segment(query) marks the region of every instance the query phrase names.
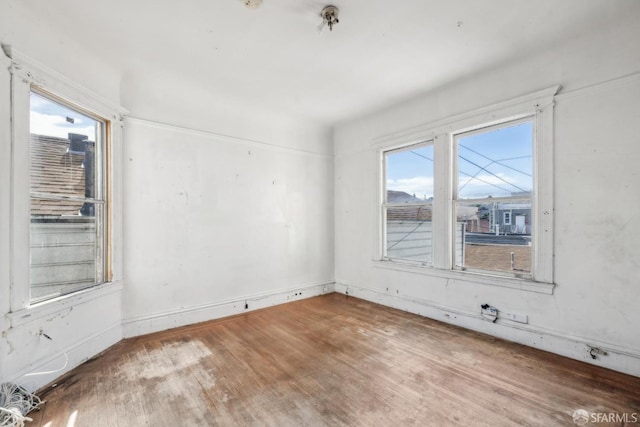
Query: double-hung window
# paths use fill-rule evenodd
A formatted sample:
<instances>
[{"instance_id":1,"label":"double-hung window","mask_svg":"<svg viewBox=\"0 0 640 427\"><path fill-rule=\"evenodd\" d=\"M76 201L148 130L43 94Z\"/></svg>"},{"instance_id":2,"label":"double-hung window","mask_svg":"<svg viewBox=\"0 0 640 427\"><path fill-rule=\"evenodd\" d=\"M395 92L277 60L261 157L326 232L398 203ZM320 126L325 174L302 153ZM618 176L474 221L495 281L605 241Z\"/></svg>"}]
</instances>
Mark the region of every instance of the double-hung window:
<instances>
[{"instance_id":1,"label":"double-hung window","mask_svg":"<svg viewBox=\"0 0 640 427\"><path fill-rule=\"evenodd\" d=\"M120 186L122 120L125 110L54 71L24 56L7 46L2 46L11 61L11 120L10 163L11 187L10 191L11 267L11 311L15 312L53 305L39 304L50 301L77 301L117 290L121 285L122 270L121 243L121 197ZM115 286L97 286L109 283Z\"/></svg>"},{"instance_id":2,"label":"double-hung window","mask_svg":"<svg viewBox=\"0 0 640 427\"><path fill-rule=\"evenodd\" d=\"M383 262L377 266L395 268L426 267L420 271L453 277L465 277L485 283L548 292L553 281L553 98L559 87L552 88L381 138L373 141L381 156L380 231L376 259ZM509 281L522 278L531 283Z\"/></svg>"},{"instance_id":3,"label":"double-hung window","mask_svg":"<svg viewBox=\"0 0 640 427\"><path fill-rule=\"evenodd\" d=\"M107 209L105 167L107 148L106 119L32 88L30 94L29 148L30 166L30 277L31 301L42 300L105 282L106 278L106 213Z\"/></svg>"}]
</instances>

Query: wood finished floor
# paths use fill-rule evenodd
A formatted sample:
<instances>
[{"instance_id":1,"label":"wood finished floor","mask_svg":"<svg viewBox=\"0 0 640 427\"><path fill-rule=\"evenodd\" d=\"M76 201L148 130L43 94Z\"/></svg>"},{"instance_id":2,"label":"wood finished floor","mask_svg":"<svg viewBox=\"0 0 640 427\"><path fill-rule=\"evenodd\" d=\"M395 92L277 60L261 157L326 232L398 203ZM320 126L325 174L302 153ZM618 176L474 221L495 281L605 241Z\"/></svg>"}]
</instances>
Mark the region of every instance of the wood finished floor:
<instances>
[{"instance_id":1,"label":"wood finished floor","mask_svg":"<svg viewBox=\"0 0 640 427\"><path fill-rule=\"evenodd\" d=\"M593 412L625 414L640 413L640 378L628 376L339 294L331 294L229 318L125 340L57 380L56 385L39 391L47 402L39 412L32 412L33 426L49 427L66 426L255 426L405 426L574 426L571 413L579 407Z\"/></svg>"}]
</instances>

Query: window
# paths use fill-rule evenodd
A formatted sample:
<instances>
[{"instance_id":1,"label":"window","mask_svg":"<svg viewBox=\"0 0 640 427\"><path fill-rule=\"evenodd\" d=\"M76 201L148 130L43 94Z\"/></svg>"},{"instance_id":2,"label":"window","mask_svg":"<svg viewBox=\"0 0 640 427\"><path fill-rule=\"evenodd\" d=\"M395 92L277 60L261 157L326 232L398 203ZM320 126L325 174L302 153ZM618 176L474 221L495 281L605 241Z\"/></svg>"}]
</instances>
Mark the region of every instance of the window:
<instances>
[{"instance_id":1,"label":"window","mask_svg":"<svg viewBox=\"0 0 640 427\"><path fill-rule=\"evenodd\" d=\"M509 211L503 213L503 224L506 225L511 225L511 212Z\"/></svg>"},{"instance_id":2,"label":"window","mask_svg":"<svg viewBox=\"0 0 640 427\"><path fill-rule=\"evenodd\" d=\"M474 111L379 138L373 142L381 156L381 183L380 238L376 247L376 266L397 269L412 269L410 263L423 268L410 271L456 278L463 277L483 283L547 293L552 293L553 285L553 98L560 87L554 87ZM418 144L411 141L429 141Z\"/></svg>"},{"instance_id":3,"label":"window","mask_svg":"<svg viewBox=\"0 0 640 427\"><path fill-rule=\"evenodd\" d=\"M32 302L45 299L104 282L105 278L105 213L106 207L104 169L106 142L106 120L33 90L30 94L30 169L30 285Z\"/></svg>"},{"instance_id":4,"label":"window","mask_svg":"<svg viewBox=\"0 0 640 427\"><path fill-rule=\"evenodd\" d=\"M11 312L20 318L27 318L36 312L98 297L121 290L122 284L122 197L121 191L122 123L126 110L58 73L3 45L3 50L10 59L11 95L10 161L5 163L10 169L9 225L10 235L10 298Z\"/></svg>"},{"instance_id":5,"label":"window","mask_svg":"<svg viewBox=\"0 0 640 427\"><path fill-rule=\"evenodd\" d=\"M504 123L494 126L454 135L454 149L457 153L456 160L457 171L453 194L455 203L456 219L455 229L461 228L461 238L455 238L455 250L463 255L456 258L455 268L486 270L526 275L531 273L532 256L531 247L531 228L516 229L511 227L511 216L513 209L530 216L533 185L533 122L530 117L520 121Z\"/></svg>"},{"instance_id":6,"label":"window","mask_svg":"<svg viewBox=\"0 0 640 427\"><path fill-rule=\"evenodd\" d=\"M384 153L385 186L383 207L384 225L384 258L401 260L429 265L432 263L432 204L434 192L433 165L433 145L429 143L422 143L396 150L391 150Z\"/></svg>"}]
</instances>

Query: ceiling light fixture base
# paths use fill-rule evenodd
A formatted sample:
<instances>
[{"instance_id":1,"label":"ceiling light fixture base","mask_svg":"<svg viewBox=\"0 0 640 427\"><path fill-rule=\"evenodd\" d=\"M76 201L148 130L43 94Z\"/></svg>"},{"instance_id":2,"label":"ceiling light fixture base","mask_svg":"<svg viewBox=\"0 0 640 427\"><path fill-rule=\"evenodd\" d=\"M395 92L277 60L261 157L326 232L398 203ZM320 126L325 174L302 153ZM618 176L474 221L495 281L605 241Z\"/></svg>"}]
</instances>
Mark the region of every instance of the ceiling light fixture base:
<instances>
[{"instance_id":1,"label":"ceiling light fixture base","mask_svg":"<svg viewBox=\"0 0 640 427\"><path fill-rule=\"evenodd\" d=\"M339 10L337 7L330 5L323 8L321 12L321 16L323 19L323 25L327 25L332 32L332 26L340 22L339 21L338 16Z\"/></svg>"},{"instance_id":2,"label":"ceiling light fixture base","mask_svg":"<svg viewBox=\"0 0 640 427\"><path fill-rule=\"evenodd\" d=\"M244 6L249 9L255 9L259 8L262 3L262 0L243 0Z\"/></svg>"}]
</instances>

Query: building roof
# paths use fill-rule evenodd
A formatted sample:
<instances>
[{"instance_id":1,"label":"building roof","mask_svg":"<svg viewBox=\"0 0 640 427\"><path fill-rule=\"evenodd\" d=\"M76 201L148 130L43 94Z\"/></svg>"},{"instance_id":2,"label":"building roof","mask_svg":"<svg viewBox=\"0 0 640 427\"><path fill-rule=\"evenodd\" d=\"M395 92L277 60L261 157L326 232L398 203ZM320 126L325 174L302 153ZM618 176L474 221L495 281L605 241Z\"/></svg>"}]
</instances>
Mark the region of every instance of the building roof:
<instances>
[{"instance_id":1,"label":"building roof","mask_svg":"<svg viewBox=\"0 0 640 427\"><path fill-rule=\"evenodd\" d=\"M432 221L432 210L430 206L413 206L409 205L406 207L392 207L388 208L386 216L388 221Z\"/></svg>"},{"instance_id":2,"label":"building roof","mask_svg":"<svg viewBox=\"0 0 640 427\"><path fill-rule=\"evenodd\" d=\"M69 139L31 134L30 143L31 168L30 175L30 190L32 195L45 193L70 197L85 198L85 173L83 165L85 154L68 152ZM32 198L31 209L31 216L79 216L79 210L82 206L83 202L67 200L49 200Z\"/></svg>"}]
</instances>

